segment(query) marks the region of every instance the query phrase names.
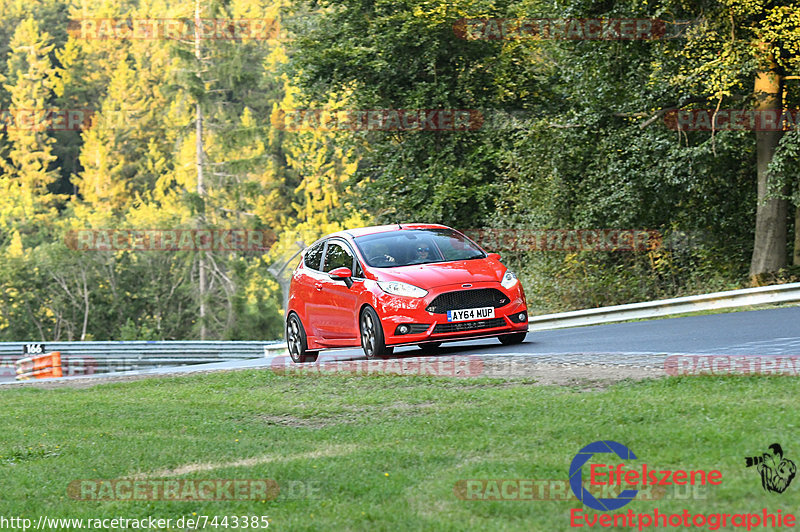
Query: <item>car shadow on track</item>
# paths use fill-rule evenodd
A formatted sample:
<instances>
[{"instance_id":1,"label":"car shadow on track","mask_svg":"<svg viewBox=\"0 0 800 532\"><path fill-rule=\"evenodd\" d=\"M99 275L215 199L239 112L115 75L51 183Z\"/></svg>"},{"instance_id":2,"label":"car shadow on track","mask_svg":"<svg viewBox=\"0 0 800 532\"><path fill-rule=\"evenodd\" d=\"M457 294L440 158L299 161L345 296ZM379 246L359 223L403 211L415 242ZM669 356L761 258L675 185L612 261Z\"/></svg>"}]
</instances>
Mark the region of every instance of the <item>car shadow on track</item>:
<instances>
[{"instance_id":1,"label":"car shadow on track","mask_svg":"<svg viewBox=\"0 0 800 532\"><path fill-rule=\"evenodd\" d=\"M393 354L383 358L383 360L402 359L422 357L469 355L500 355L508 353L510 348L517 350L520 346L536 344L536 342L527 340L522 343L511 346L501 345L497 339L484 339L479 343L463 345L452 345L444 344L437 348L413 346L405 346L397 348ZM345 351L324 353L322 355L328 361L344 361L365 359L363 351L353 349Z\"/></svg>"}]
</instances>

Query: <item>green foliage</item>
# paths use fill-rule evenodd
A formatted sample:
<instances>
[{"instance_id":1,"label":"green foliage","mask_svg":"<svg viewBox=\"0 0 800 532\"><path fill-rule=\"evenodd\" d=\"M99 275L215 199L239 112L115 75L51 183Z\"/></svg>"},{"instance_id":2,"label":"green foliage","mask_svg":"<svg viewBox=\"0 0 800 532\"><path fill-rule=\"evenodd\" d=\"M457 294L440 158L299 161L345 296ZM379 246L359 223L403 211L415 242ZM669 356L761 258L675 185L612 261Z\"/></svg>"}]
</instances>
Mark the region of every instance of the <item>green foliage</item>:
<instances>
[{"instance_id":1,"label":"green foliage","mask_svg":"<svg viewBox=\"0 0 800 532\"><path fill-rule=\"evenodd\" d=\"M526 271L529 285L550 289L542 310L590 306L662 297L745 282L755 215L755 145L752 131L674 133L665 126L663 111L670 108L743 108L750 104L754 71L764 52L753 44L767 38L785 66L795 61L798 26L789 4L674 2L604 4L579 0L558 3L409 2L402 4L352 1L320 3L325 9L312 28L296 42L291 65L307 95L346 94L349 108L478 108L490 119L480 130L469 132L358 132L346 138L362 157L354 179L356 196L382 221L426 219L461 227L565 228L638 228L684 232L693 236L688 262L672 262L668 283L653 262L626 255L590 254L576 262L561 255L543 258L540 251L510 258L516 268ZM452 30L456 19L481 17L654 18L679 22L680 38L659 40L464 40ZM782 149L789 158L792 148L786 143ZM797 94L792 88L787 102Z\"/></svg>"},{"instance_id":2,"label":"green foliage","mask_svg":"<svg viewBox=\"0 0 800 532\"><path fill-rule=\"evenodd\" d=\"M196 60L191 45L172 40L82 39L79 31L66 34L66 20L103 17L174 18L194 16L182 3L170 2L151 5L90 3L71 9L42 3L23 10L18 3L0 11L0 37L16 26L13 40L0 42L0 83L0 107L84 109L95 111L90 126L82 131L0 131L0 178L5 190L17 183L21 192L0 196L2 284L0 339L179 339L196 337L198 330L198 254L187 251L75 251L66 247L68 231L194 228L199 214L208 229L257 229L278 234L287 225L294 225L297 180L283 155L283 137L271 130L270 112L283 95L284 82L266 59L276 42L203 40L201 61ZM278 338L282 333L281 296L276 287L253 287L262 265L259 255L244 257L238 252L210 254L207 302L209 338ZM275 17L280 3L250 6L204 2L202 17L226 19ZM196 194L194 102L200 100L204 113L206 195ZM244 263L245 275L232 272ZM38 28L53 28L52 37Z\"/></svg>"},{"instance_id":3,"label":"green foliage","mask_svg":"<svg viewBox=\"0 0 800 532\"><path fill-rule=\"evenodd\" d=\"M519 98L498 102L497 89L504 85L492 68L501 47L495 43L469 43L457 37L453 29L454 20L470 15L475 6L469 2L443 3L412 2L401 4L388 2L366 3L348 1L325 3L318 24L297 38L291 65L305 91L306 100L325 101L328 93L343 95L349 109L422 109L477 110L518 104ZM476 226L483 222L495 208L496 178L501 172L498 162L497 135L441 131L395 132L368 131L340 137L340 141L358 148L361 159L354 181L356 196L380 222L413 221L448 222L459 227Z\"/></svg>"},{"instance_id":4,"label":"green foliage","mask_svg":"<svg viewBox=\"0 0 800 532\"><path fill-rule=\"evenodd\" d=\"M283 336L282 303L282 297L278 285L263 275L265 267L260 261L248 266L244 260L236 261L233 271L235 278L237 290L233 300L233 308L236 320L232 327L226 331L226 340L272 340Z\"/></svg>"},{"instance_id":5,"label":"green foliage","mask_svg":"<svg viewBox=\"0 0 800 532\"><path fill-rule=\"evenodd\" d=\"M674 0L614 3L574 0L557 2L345 0L201 3L204 18L280 18L282 40L202 40L198 58L192 42L171 40L84 39L67 31L67 19L110 17L155 18L194 17L193 6L171 0L152 3L90 1L74 6L49 0L24 3L0 0L0 109L28 108L93 109L95 118L84 131L0 130L0 339L178 339L198 336L199 254L189 251L74 251L64 244L67 231L86 229L242 228L272 232L278 242L262 255L216 252L203 256L209 272L205 325L211 338L274 338L282 335L282 290L265 273L267 267L323 234L350 226L399 221L441 222L459 228L591 228L648 229L689 236L689 244L649 253L530 252L505 257L522 274L534 307L545 311L624 302L738 286L744 282L754 237L756 148L752 131L678 132L667 129L662 116L668 108L746 108L753 104L753 74L772 56L782 74L796 74L800 53L800 20L793 2ZM642 41L502 40L464 39L455 23L461 19L490 17L656 18L685 21L681 38ZM280 113L302 108L351 109L472 110L483 118L481 127L464 131L293 131L279 127ZM800 206L798 135L784 135L770 167L773 190ZM195 108L202 109L204 192L197 191ZM800 82L786 80L784 106L800 104Z\"/></svg>"}]
</instances>

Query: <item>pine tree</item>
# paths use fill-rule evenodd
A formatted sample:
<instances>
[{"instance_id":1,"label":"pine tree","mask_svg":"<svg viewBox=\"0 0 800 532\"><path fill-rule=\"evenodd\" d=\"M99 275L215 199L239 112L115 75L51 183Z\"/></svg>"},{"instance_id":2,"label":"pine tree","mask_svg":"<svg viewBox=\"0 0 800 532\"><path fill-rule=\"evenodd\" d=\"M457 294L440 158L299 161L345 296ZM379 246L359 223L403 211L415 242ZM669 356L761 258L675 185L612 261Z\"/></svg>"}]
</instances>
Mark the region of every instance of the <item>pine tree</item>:
<instances>
[{"instance_id":1,"label":"pine tree","mask_svg":"<svg viewBox=\"0 0 800 532\"><path fill-rule=\"evenodd\" d=\"M141 137L136 133L143 129L143 125L138 119L137 112L146 113L148 102L137 84L137 73L133 71L127 62L123 61L118 66L112 77L110 85L99 114L95 117L93 125L84 135L84 145L81 152L82 173L74 181L83 199L98 210L122 212L127 208L137 187L135 182L141 180Z\"/></svg>"},{"instance_id":2,"label":"pine tree","mask_svg":"<svg viewBox=\"0 0 800 532\"><path fill-rule=\"evenodd\" d=\"M6 228L25 222L33 224L53 215L59 197L50 191L59 174L54 164L55 158L52 146L55 141L50 134L51 107L53 96L54 70L50 57L53 47L48 33L40 31L38 23L31 17L20 23L12 39L7 63L8 73L4 87L10 95L11 114L14 119L14 126L9 128L6 134L8 147L7 159L0 161L3 166L3 174L0 178L1 201L0 208L0 224Z\"/></svg>"}]
</instances>

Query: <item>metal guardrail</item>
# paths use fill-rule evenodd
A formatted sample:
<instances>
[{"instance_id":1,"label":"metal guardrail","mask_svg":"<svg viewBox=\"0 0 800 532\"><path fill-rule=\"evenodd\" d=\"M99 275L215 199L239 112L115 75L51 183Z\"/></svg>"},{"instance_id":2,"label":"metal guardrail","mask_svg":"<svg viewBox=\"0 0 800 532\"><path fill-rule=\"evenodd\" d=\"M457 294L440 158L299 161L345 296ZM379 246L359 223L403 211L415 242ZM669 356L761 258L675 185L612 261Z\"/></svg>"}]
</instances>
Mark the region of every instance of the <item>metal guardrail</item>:
<instances>
[{"instance_id":1,"label":"metal guardrail","mask_svg":"<svg viewBox=\"0 0 800 532\"><path fill-rule=\"evenodd\" d=\"M800 302L800 282L786 284L719 292L661 300L581 310L561 313L533 316L529 317L529 331L563 328L660 317L691 312L778 303Z\"/></svg>"},{"instance_id":2,"label":"metal guardrail","mask_svg":"<svg viewBox=\"0 0 800 532\"><path fill-rule=\"evenodd\" d=\"M154 368L218 362L239 359L263 358L273 350L282 348L282 342L206 341L100 341L96 342L45 342L46 351L61 351L64 376L69 376L122 371L145 370ZM22 347L30 342L0 342L0 380L13 375L15 361L25 357Z\"/></svg>"}]
</instances>

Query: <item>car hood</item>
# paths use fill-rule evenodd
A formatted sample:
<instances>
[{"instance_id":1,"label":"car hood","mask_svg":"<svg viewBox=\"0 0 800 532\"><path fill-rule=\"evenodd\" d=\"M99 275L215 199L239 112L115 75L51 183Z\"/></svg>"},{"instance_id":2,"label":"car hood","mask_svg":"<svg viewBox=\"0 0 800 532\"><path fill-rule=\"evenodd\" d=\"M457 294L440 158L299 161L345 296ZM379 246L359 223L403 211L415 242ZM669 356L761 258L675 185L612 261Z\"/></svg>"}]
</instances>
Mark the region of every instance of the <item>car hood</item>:
<instances>
[{"instance_id":1,"label":"car hood","mask_svg":"<svg viewBox=\"0 0 800 532\"><path fill-rule=\"evenodd\" d=\"M507 268L501 262L489 258L394 267L390 268L375 268L371 270L379 281L399 281L411 284L424 289L429 289L441 286L462 283L466 283L500 281Z\"/></svg>"}]
</instances>

